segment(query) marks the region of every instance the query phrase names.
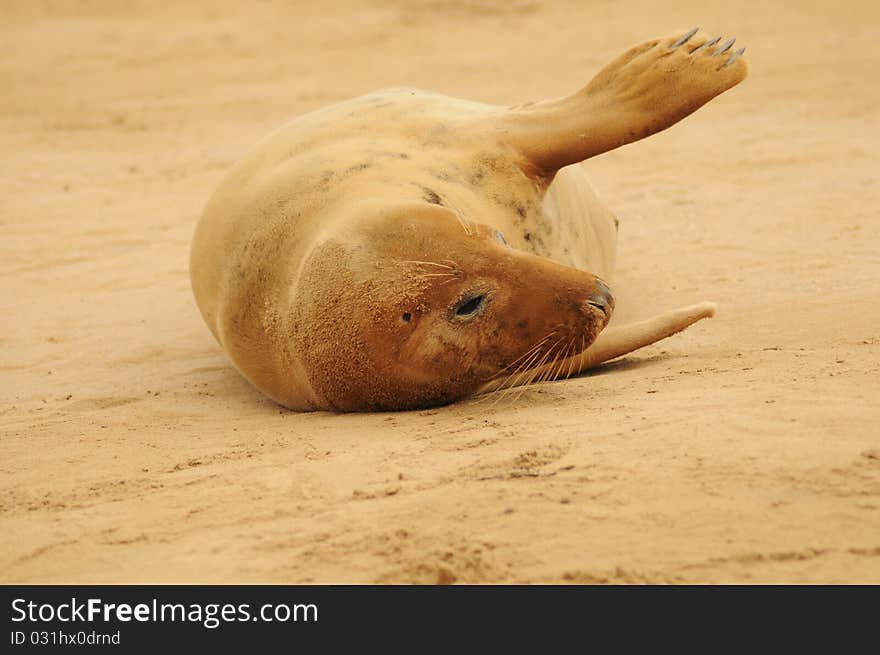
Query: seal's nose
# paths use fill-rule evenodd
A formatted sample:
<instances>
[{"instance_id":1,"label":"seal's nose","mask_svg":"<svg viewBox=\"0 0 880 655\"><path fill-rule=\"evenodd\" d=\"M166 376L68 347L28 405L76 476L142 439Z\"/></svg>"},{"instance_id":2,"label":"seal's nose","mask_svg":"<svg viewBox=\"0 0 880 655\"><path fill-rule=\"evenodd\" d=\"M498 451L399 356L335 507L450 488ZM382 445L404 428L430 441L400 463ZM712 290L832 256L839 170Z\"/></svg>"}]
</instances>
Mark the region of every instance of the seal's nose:
<instances>
[{"instance_id":1,"label":"seal's nose","mask_svg":"<svg viewBox=\"0 0 880 655\"><path fill-rule=\"evenodd\" d=\"M614 299L610 289L603 281L596 279L596 290L583 302L586 306L595 308L600 310L605 314L606 319L610 318L612 312L614 308Z\"/></svg>"}]
</instances>

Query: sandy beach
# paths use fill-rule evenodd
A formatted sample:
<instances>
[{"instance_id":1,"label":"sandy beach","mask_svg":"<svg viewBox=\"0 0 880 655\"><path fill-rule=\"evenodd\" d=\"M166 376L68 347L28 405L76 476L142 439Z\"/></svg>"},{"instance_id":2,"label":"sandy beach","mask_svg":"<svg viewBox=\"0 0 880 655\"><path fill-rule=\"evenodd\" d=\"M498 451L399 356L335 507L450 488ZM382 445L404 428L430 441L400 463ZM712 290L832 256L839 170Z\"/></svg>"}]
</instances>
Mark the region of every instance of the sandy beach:
<instances>
[{"instance_id":1,"label":"sandy beach","mask_svg":"<svg viewBox=\"0 0 880 655\"><path fill-rule=\"evenodd\" d=\"M0 32L0 314L0 583L880 583L880 85L880 5L873 2L631 2L404 0L249 3L244 2L5 1ZM660 343L572 380L536 386L498 402L469 401L426 411L369 414L293 413L263 397L233 369L200 317L189 286L189 245L200 211L227 169L264 135L298 114L386 86L413 86L485 102L509 104L568 94L633 43L697 26L746 45L751 77L666 132L584 163L595 187L620 218L618 320L631 320L702 300L718 302L718 315Z\"/></svg>"}]
</instances>

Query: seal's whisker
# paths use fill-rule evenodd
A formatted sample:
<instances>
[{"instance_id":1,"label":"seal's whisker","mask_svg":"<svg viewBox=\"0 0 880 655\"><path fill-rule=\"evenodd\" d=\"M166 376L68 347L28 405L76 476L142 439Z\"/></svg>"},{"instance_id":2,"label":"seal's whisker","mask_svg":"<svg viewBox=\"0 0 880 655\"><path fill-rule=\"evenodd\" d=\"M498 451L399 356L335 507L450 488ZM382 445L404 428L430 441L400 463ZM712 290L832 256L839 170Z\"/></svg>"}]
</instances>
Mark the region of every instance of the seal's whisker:
<instances>
[{"instance_id":1,"label":"seal's whisker","mask_svg":"<svg viewBox=\"0 0 880 655\"><path fill-rule=\"evenodd\" d=\"M552 376L550 377L550 381L555 381L560 379L562 371L565 365L565 360L567 356L568 347L564 350L560 351L560 355L559 359L558 364L555 369Z\"/></svg>"},{"instance_id":2,"label":"seal's whisker","mask_svg":"<svg viewBox=\"0 0 880 655\"><path fill-rule=\"evenodd\" d=\"M515 375L524 369L527 365L528 361L523 361L508 375L499 387L499 390L504 388L505 384ZM538 352L540 348L540 344L530 349L521 357L516 361L518 361L524 357L528 357ZM498 373L500 373L517 363L514 362Z\"/></svg>"},{"instance_id":3,"label":"seal's whisker","mask_svg":"<svg viewBox=\"0 0 880 655\"><path fill-rule=\"evenodd\" d=\"M531 369L526 372L531 374L528 380L521 385L518 392L513 400L512 404L520 399L523 394L528 387L533 383L534 377L534 373L536 369ZM508 390L512 391L513 387Z\"/></svg>"},{"instance_id":4,"label":"seal's whisker","mask_svg":"<svg viewBox=\"0 0 880 655\"><path fill-rule=\"evenodd\" d=\"M555 353L551 362L549 363L542 362L538 367L536 367L534 380L528 384L540 383L551 368L552 362L555 362L556 357ZM549 352L552 353L552 350Z\"/></svg>"},{"instance_id":5,"label":"seal's whisker","mask_svg":"<svg viewBox=\"0 0 880 655\"><path fill-rule=\"evenodd\" d=\"M468 226L466 221L457 209L453 211L453 212L458 220L464 231L466 235L470 236L471 232Z\"/></svg>"},{"instance_id":6,"label":"seal's whisker","mask_svg":"<svg viewBox=\"0 0 880 655\"><path fill-rule=\"evenodd\" d=\"M575 361L576 361L576 352L575 339L573 338L571 342L572 349L572 353L569 359L569 367L566 375L566 379L569 379L573 373Z\"/></svg>"},{"instance_id":7,"label":"seal's whisker","mask_svg":"<svg viewBox=\"0 0 880 655\"><path fill-rule=\"evenodd\" d=\"M546 353L540 361L537 366L533 367L536 375L544 366L548 357L553 353L556 347L565 337L561 337L556 341L548 348Z\"/></svg>"},{"instance_id":8,"label":"seal's whisker","mask_svg":"<svg viewBox=\"0 0 880 655\"><path fill-rule=\"evenodd\" d=\"M542 377L542 382L548 382L556 379L556 372L557 364L562 356L564 351L560 348L555 355L553 360L548 366L547 370Z\"/></svg>"},{"instance_id":9,"label":"seal's whisker","mask_svg":"<svg viewBox=\"0 0 880 655\"><path fill-rule=\"evenodd\" d=\"M559 330L552 330L504 368L486 379L486 381L498 378L501 374L515 366L514 370L506 376L502 382L492 391L484 395L486 399L494 395L496 396L493 406L509 395L514 388L520 386L525 387L533 383L539 372L545 374L553 370L553 366L557 363L561 349L556 351L556 355L552 361L544 367L547 357L553 353L557 345L561 343L565 337L560 337L545 351L543 347ZM525 377L529 377L528 382L520 383ZM571 341L566 348L566 354L571 345ZM539 364L533 364L540 358ZM561 360L564 364L565 357Z\"/></svg>"},{"instance_id":10,"label":"seal's whisker","mask_svg":"<svg viewBox=\"0 0 880 655\"><path fill-rule=\"evenodd\" d=\"M566 361L573 341L569 341L564 350L558 367L554 375L553 379L557 380L562 376L562 372L565 368Z\"/></svg>"},{"instance_id":11,"label":"seal's whisker","mask_svg":"<svg viewBox=\"0 0 880 655\"><path fill-rule=\"evenodd\" d=\"M551 376L553 368L558 358L558 354L553 357L552 361L547 364L543 371L537 376L536 383L541 384L548 381Z\"/></svg>"},{"instance_id":12,"label":"seal's whisker","mask_svg":"<svg viewBox=\"0 0 880 655\"><path fill-rule=\"evenodd\" d=\"M558 378L565 361L570 344L570 341L564 348L560 347L554 360L549 367L547 372L542 382L554 381Z\"/></svg>"},{"instance_id":13,"label":"seal's whisker","mask_svg":"<svg viewBox=\"0 0 880 655\"><path fill-rule=\"evenodd\" d=\"M576 366L578 352L578 348L576 343L576 339L577 338L573 337L571 342L572 346L571 354L569 356L569 366L568 370L566 374L566 379L569 379L574 373Z\"/></svg>"},{"instance_id":14,"label":"seal's whisker","mask_svg":"<svg viewBox=\"0 0 880 655\"><path fill-rule=\"evenodd\" d=\"M436 262L415 260L402 260L401 263L410 264L426 265L435 266L448 269L452 269L453 267Z\"/></svg>"},{"instance_id":15,"label":"seal's whisker","mask_svg":"<svg viewBox=\"0 0 880 655\"><path fill-rule=\"evenodd\" d=\"M470 236L471 232L467 224L467 222L462 213L455 204L450 201L446 198L446 203L453 212L458 220L464 231L466 235Z\"/></svg>"},{"instance_id":16,"label":"seal's whisker","mask_svg":"<svg viewBox=\"0 0 880 655\"><path fill-rule=\"evenodd\" d=\"M554 369L552 375L547 379L550 381L554 381L559 379L560 374L561 370L564 365L567 354L568 348L568 345L567 345L559 350L559 358Z\"/></svg>"},{"instance_id":17,"label":"seal's whisker","mask_svg":"<svg viewBox=\"0 0 880 655\"><path fill-rule=\"evenodd\" d=\"M494 407L510 393L510 389L512 388L512 384L508 385L508 383L517 373L515 370L504 382L501 386L492 393L495 397L492 406Z\"/></svg>"},{"instance_id":18,"label":"seal's whisker","mask_svg":"<svg viewBox=\"0 0 880 655\"><path fill-rule=\"evenodd\" d=\"M530 348L524 353L493 376L494 377L498 375L516 364L526 357L532 352L543 344L557 332L554 330L549 333Z\"/></svg>"},{"instance_id":19,"label":"seal's whisker","mask_svg":"<svg viewBox=\"0 0 880 655\"><path fill-rule=\"evenodd\" d=\"M516 375L525 367L527 366L529 360L526 360L519 365L513 372L508 375L505 379L492 393L497 394L500 392L505 391L509 388L508 384L513 378ZM505 394L502 394L496 399L496 403L501 397ZM533 355L535 354L534 349L531 351Z\"/></svg>"},{"instance_id":20,"label":"seal's whisker","mask_svg":"<svg viewBox=\"0 0 880 655\"><path fill-rule=\"evenodd\" d=\"M563 375L563 371L565 370L567 361L569 357L569 354L572 348L573 340L570 340L565 349L564 354L560 362L559 368L556 373L555 379L567 377Z\"/></svg>"},{"instance_id":21,"label":"seal's whisker","mask_svg":"<svg viewBox=\"0 0 880 655\"><path fill-rule=\"evenodd\" d=\"M530 357L517 367L517 368L502 384L498 391L504 390L504 393L500 394L498 401L507 396L512 388L514 388L519 382L519 380L531 370L531 365L541 354L541 348L536 348ZM514 376L517 376L514 381Z\"/></svg>"},{"instance_id":22,"label":"seal's whisker","mask_svg":"<svg viewBox=\"0 0 880 655\"><path fill-rule=\"evenodd\" d=\"M544 356L536 367L534 367L534 375L528 384L532 384L534 380L539 374L547 359L553 352L555 348L565 337L562 337L558 340L549 348Z\"/></svg>"},{"instance_id":23,"label":"seal's whisker","mask_svg":"<svg viewBox=\"0 0 880 655\"><path fill-rule=\"evenodd\" d=\"M565 349L565 355L559 365L559 371L556 375L557 379L561 378L567 381L569 373L571 370L571 358L574 357L574 336L569 341ZM568 369L566 370L565 364L568 364Z\"/></svg>"},{"instance_id":24,"label":"seal's whisker","mask_svg":"<svg viewBox=\"0 0 880 655\"><path fill-rule=\"evenodd\" d=\"M544 354L537 366L531 366L541 355L541 349L536 349L534 353L524 363L519 366L517 370L523 369L519 374L515 371L504 383L507 387L504 393L499 397L499 401L507 396L513 388L520 385L520 381L525 376L531 374L530 378L533 380L535 372L540 369L541 366L552 351L553 348L561 339L551 346ZM518 376L508 386L507 383L514 375ZM531 382L525 384L530 384Z\"/></svg>"},{"instance_id":25,"label":"seal's whisker","mask_svg":"<svg viewBox=\"0 0 880 655\"><path fill-rule=\"evenodd\" d=\"M531 369L531 375L527 381L521 387L514 401L518 401L529 387L534 384L540 370L540 366Z\"/></svg>"},{"instance_id":26,"label":"seal's whisker","mask_svg":"<svg viewBox=\"0 0 880 655\"><path fill-rule=\"evenodd\" d=\"M580 363L579 372L582 372L584 370L586 354L587 349L584 335L581 335L581 348Z\"/></svg>"},{"instance_id":27,"label":"seal's whisker","mask_svg":"<svg viewBox=\"0 0 880 655\"><path fill-rule=\"evenodd\" d=\"M471 370L478 357L479 353L479 350L475 348L468 364L467 365L466 370L469 371Z\"/></svg>"},{"instance_id":28,"label":"seal's whisker","mask_svg":"<svg viewBox=\"0 0 880 655\"><path fill-rule=\"evenodd\" d=\"M533 359L530 356L536 353L541 347L556 331L553 331L535 344L515 360L499 371L484 380L488 381L496 378L515 365L517 365L514 371L508 375L505 379L494 391L495 392L503 390L508 382L528 364L528 359Z\"/></svg>"}]
</instances>

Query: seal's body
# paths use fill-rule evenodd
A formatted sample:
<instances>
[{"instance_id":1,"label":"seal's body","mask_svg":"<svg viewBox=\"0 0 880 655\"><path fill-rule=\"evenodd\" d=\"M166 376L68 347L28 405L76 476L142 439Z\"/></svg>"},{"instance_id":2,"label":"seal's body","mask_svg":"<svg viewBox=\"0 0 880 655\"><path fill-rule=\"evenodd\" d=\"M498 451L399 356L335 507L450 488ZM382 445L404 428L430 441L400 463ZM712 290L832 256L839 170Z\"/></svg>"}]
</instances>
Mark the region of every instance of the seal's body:
<instances>
[{"instance_id":1,"label":"seal's body","mask_svg":"<svg viewBox=\"0 0 880 655\"><path fill-rule=\"evenodd\" d=\"M582 91L560 100L501 108L410 89L393 89L350 100L298 118L270 136L231 171L206 208L193 240L191 274L196 300L212 332L246 378L276 401L293 409L370 410L412 408L448 403L479 391L568 375L666 336L713 312L709 304L695 306L634 326L609 330L597 339L613 313L613 299L606 283L614 269L615 217L595 196L576 162L667 127L746 76L743 60L693 31L680 38L654 40L632 49L610 64Z\"/></svg>"}]
</instances>

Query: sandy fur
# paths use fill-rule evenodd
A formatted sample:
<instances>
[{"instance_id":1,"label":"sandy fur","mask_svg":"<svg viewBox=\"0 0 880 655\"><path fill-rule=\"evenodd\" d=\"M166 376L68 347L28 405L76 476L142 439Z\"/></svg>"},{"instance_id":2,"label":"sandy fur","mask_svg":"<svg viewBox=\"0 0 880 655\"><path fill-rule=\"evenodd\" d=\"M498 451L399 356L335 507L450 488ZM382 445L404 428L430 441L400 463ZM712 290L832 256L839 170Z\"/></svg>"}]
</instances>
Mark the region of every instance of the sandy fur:
<instances>
[{"instance_id":1,"label":"sandy fur","mask_svg":"<svg viewBox=\"0 0 880 655\"><path fill-rule=\"evenodd\" d=\"M468 395L487 359L484 342L461 335L442 339L443 349L460 353L455 359L439 353L418 366L437 366L436 374L426 370L397 374L385 364L401 357L395 343L407 335L392 323L376 332L371 324L413 312L399 308L406 284L392 284L386 292L375 294L370 260L353 276L344 270L360 251L368 251L375 265L383 268L395 245L381 243L384 238L417 240L422 230L432 231L430 216L398 234L394 214L410 202L412 215L425 214L414 203L444 208L444 215L454 216L467 236L493 228L515 247L594 275L611 276L616 255L614 218L575 169L557 175L556 170L666 128L746 77L745 60L700 47L709 41L705 35L690 33L637 45L605 66L582 90L563 100L505 110L408 88L382 91L322 109L297 119L264 139L226 178L205 209L193 239L191 267L193 290L205 320L240 372L273 399L291 409L398 408L447 402ZM590 345L598 328L588 310L580 346L563 331L536 360L538 368ZM579 315L593 293L591 279L571 281L583 289L583 297L562 303L559 325L572 325L567 311ZM441 240L439 231L432 251L465 258L459 239ZM556 328L522 332L519 353L526 353ZM447 381L410 399L394 399L435 375ZM529 316L499 315L499 324L538 320L537 307ZM559 291L539 286L537 281L524 293L553 296ZM584 365L566 373L575 374L602 361L583 356ZM510 284L491 272L485 283L494 286ZM368 220L392 221L371 234ZM496 353L497 369L505 372L509 358ZM365 293L377 299L362 308L357 296ZM469 276L473 254L466 257L461 272ZM336 252L330 263L314 252ZM631 341L645 346L651 341L644 335ZM443 308L420 305L442 317ZM339 316L326 313L334 307L346 310ZM415 251L402 257L429 258ZM358 278L368 286L358 290Z\"/></svg>"}]
</instances>

